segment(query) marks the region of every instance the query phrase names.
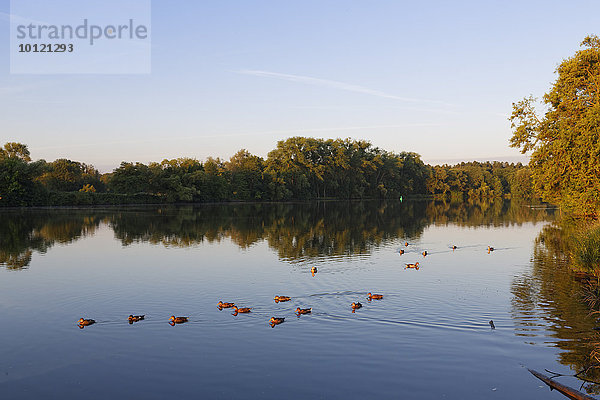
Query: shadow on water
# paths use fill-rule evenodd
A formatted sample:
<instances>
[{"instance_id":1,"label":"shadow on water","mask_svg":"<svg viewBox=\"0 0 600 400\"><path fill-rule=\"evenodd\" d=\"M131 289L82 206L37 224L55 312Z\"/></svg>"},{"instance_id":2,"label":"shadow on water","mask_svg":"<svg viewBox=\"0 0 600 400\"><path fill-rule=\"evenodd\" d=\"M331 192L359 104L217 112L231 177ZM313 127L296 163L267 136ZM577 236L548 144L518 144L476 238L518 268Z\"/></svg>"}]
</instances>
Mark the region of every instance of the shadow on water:
<instances>
[{"instance_id":1,"label":"shadow on water","mask_svg":"<svg viewBox=\"0 0 600 400\"><path fill-rule=\"evenodd\" d=\"M598 289L597 282L584 274L573 272L569 267L569 259L568 236L573 234L572 229L568 224L556 222L543 228L535 241L531 263L531 267L527 272L515 277L511 286L512 298L512 316L516 326L515 334L523 338L525 342L534 345L550 345L560 349L558 361L572 370L574 374L583 371L579 376L584 380L600 382L600 336L595 329L599 324L592 305L585 300L590 291L596 291L596 299ZM589 394L600 394L600 384L585 382L583 386Z\"/></svg>"},{"instance_id":2,"label":"shadow on water","mask_svg":"<svg viewBox=\"0 0 600 400\"><path fill-rule=\"evenodd\" d=\"M265 203L155 207L136 207L105 209L10 210L0 212L0 265L15 270L27 268L34 252L45 253L56 243L67 244L94 234L99 227L108 225L114 232L115 236L124 246L142 242L169 247L186 247L229 239L242 249L265 240L283 261L294 262L336 256L342 257L369 254L376 248L396 239L417 240L428 225L453 223L462 226L504 226L547 219L552 210L535 210L518 203L498 200L487 202L451 203L427 201L366 201L291 203Z\"/></svg>"}]
</instances>

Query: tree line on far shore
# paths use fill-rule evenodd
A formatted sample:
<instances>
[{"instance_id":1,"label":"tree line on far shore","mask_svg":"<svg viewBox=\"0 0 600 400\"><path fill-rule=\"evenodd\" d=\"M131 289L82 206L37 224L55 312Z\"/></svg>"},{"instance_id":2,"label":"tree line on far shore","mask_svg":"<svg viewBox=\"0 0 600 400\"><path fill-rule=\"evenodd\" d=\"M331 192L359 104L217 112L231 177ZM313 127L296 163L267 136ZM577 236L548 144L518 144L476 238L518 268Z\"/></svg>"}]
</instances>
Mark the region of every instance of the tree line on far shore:
<instances>
[{"instance_id":1,"label":"tree line on far shore","mask_svg":"<svg viewBox=\"0 0 600 400\"><path fill-rule=\"evenodd\" d=\"M26 144L7 143L0 150L0 206L161 203L224 201L274 201L324 199L398 198L402 196L432 196L445 199L499 198L503 197L538 198L544 201L558 205L571 213L598 219L600 215L600 38L593 35L585 38L581 44L582 49L560 63L557 69L558 78L543 98L544 115L537 114L538 105L532 96L514 103L511 118L513 134L509 144L532 156L528 166L498 162L471 162L450 166L430 166L423 163L418 154L410 152L393 153L376 147L364 140L293 137L278 143L265 160L242 149L227 161L214 157L202 162L195 159L183 158L147 164L124 162L111 173L101 174L91 165L64 159L47 162L43 160L32 162Z\"/></svg>"},{"instance_id":2,"label":"tree line on far shore","mask_svg":"<svg viewBox=\"0 0 600 400\"><path fill-rule=\"evenodd\" d=\"M418 154L410 152L395 153L383 150L364 140L293 137L278 143L265 160L242 149L227 161L210 157L203 162L190 158L181 158L146 164L125 162L110 173L102 174L89 164L63 159L48 162L44 160L32 161L27 146L19 143L7 143L0 150L0 206L23 206L170 203L238 201L277 201L327 199L354 199L377 198L397 199L401 196L431 196L447 199L532 197L531 174L527 166L502 162L472 162L449 166L430 166L423 163Z\"/></svg>"}]
</instances>

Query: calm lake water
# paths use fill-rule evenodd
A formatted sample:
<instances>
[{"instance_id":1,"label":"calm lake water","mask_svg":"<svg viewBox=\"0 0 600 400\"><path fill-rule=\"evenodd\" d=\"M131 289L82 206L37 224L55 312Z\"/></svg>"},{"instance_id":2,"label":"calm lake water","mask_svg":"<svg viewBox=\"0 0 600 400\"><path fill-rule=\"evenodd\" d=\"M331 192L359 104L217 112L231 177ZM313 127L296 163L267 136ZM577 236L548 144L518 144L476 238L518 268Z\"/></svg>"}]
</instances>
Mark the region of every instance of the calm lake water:
<instances>
[{"instance_id":1,"label":"calm lake water","mask_svg":"<svg viewBox=\"0 0 600 400\"><path fill-rule=\"evenodd\" d=\"M376 201L93 209L0 211L0 397L12 399L63 398L129 398L162 399L169 397L224 399L392 398L447 399L522 398L535 399L564 398L531 376L524 367L570 373L589 363L590 335L595 324L579 294L580 285L564 266L565 260L547 245L553 234L554 211L507 203L457 204ZM253 308L250 314L233 315L230 309L217 309L218 300ZM189 316L189 323L170 326L169 316ZM146 319L131 325L126 321L129 314L146 314ZM76 323L81 316L98 322L81 330ZM312 314L297 317L292 310L312 306ZM366 301L367 291L384 295L383 300ZM561 382L578 388L581 382L573 378L560 378ZM268 319L285 316L285 322L272 328ZM290 302L274 303L274 295L292 296ZM420 270L404 269L405 263L420 262ZM360 301L364 306L353 314L350 303Z\"/></svg>"}]
</instances>

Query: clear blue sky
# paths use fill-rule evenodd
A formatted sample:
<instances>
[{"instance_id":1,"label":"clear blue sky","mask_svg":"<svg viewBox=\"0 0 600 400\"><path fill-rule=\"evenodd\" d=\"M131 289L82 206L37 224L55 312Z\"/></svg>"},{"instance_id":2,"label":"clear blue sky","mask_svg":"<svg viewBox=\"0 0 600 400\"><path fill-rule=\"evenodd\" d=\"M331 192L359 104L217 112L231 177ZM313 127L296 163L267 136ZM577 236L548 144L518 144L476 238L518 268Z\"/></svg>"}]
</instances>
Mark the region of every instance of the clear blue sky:
<instances>
[{"instance_id":1,"label":"clear blue sky","mask_svg":"<svg viewBox=\"0 0 600 400\"><path fill-rule=\"evenodd\" d=\"M209 155L228 158L241 148L264 157L281 139L297 135L320 137L350 137L370 140L374 145L393 151L415 151L429 163L477 159L522 160L518 151L509 148L511 103L530 94L540 97L554 81L556 64L576 51L586 34L600 34L600 2L594 1L329 1L152 1L152 73L148 75L13 75L9 74L9 0L0 0L0 55L0 141L19 141L29 145L33 158L52 160L63 157L96 165L103 171L111 170L124 160L147 162L183 156L204 159Z\"/></svg>"}]
</instances>

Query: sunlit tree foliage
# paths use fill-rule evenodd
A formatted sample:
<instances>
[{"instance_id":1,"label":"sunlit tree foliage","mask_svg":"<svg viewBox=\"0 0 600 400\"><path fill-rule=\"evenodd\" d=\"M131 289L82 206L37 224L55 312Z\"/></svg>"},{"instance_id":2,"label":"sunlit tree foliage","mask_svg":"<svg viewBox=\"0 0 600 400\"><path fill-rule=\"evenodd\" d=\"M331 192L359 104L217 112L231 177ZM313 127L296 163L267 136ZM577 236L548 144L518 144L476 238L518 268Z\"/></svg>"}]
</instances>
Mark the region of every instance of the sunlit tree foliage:
<instances>
[{"instance_id":1,"label":"sunlit tree foliage","mask_svg":"<svg viewBox=\"0 0 600 400\"><path fill-rule=\"evenodd\" d=\"M513 130L511 146L520 148L523 153L532 151L530 164L535 191L546 201L561 205L577 213L598 215L600 207L600 39L596 36L588 36L581 44L583 48L562 62L556 70L558 77L548 93L544 95L543 102L546 108L543 116L538 115L534 97L528 97L514 104L511 118Z\"/></svg>"}]
</instances>

